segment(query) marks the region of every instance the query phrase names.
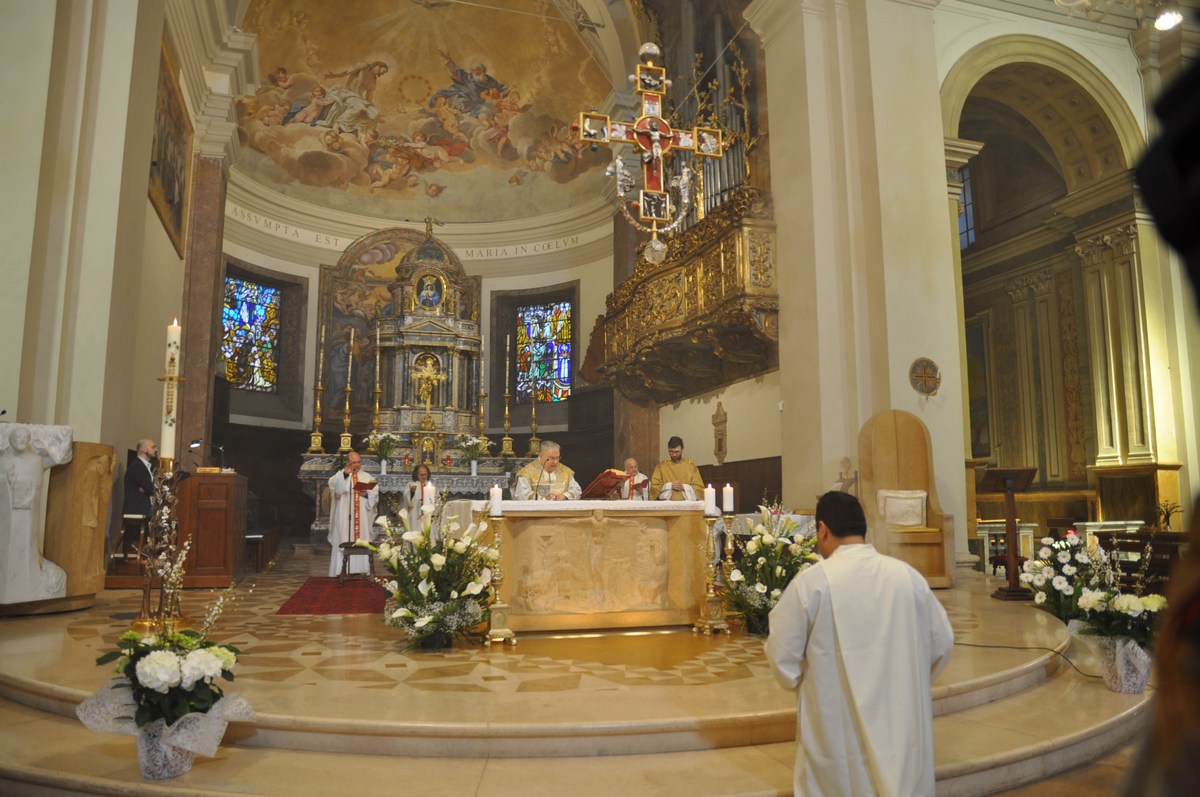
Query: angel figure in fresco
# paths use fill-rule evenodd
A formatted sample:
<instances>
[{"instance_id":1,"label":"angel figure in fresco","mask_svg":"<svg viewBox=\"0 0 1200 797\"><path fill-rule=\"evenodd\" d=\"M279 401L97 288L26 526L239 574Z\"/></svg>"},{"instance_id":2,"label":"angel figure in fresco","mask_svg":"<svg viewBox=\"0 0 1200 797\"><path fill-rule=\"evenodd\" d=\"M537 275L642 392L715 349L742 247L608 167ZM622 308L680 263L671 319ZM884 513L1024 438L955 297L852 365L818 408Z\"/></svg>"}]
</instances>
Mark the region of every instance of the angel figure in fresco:
<instances>
[{"instance_id":1,"label":"angel figure in fresco","mask_svg":"<svg viewBox=\"0 0 1200 797\"><path fill-rule=\"evenodd\" d=\"M459 128L460 120L459 112L448 104L446 95L435 95L431 100L431 109L422 113L437 119L442 128L451 138L466 141L468 136Z\"/></svg>"},{"instance_id":2,"label":"angel figure in fresco","mask_svg":"<svg viewBox=\"0 0 1200 797\"><path fill-rule=\"evenodd\" d=\"M411 188L420 180L412 170L412 165L407 151L399 146L389 145L387 149L387 154L390 160L373 160L367 167L368 173L373 179L370 186L372 193L375 189L386 187L393 182L402 183Z\"/></svg>"},{"instance_id":3,"label":"angel figure in fresco","mask_svg":"<svg viewBox=\"0 0 1200 797\"><path fill-rule=\"evenodd\" d=\"M327 89L323 86L317 86L313 91L308 104L296 103L282 121L285 125L290 123L307 124L314 126L320 121L327 108L334 103L334 99L327 97Z\"/></svg>"},{"instance_id":4,"label":"angel figure in fresco","mask_svg":"<svg viewBox=\"0 0 1200 797\"><path fill-rule=\"evenodd\" d=\"M477 61L469 70L460 68L447 51L438 51L451 77L452 82L451 86L439 90L429 99L429 107L433 107L435 99L440 96L445 97L448 105L465 114L475 116L484 103L483 92L489 89L498 89L503 95L509 89L488 73L485 65Z\"/></svg>"}]
</instances>

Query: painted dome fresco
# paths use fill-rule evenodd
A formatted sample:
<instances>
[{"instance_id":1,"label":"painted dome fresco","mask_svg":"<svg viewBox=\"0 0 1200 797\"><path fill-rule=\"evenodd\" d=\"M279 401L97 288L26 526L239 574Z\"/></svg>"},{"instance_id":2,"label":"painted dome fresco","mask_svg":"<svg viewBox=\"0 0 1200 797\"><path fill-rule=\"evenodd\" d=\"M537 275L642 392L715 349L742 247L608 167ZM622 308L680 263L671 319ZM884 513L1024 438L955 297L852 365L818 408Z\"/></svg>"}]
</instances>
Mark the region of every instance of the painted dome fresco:
<instances>
[{"instance_id":1,"label":"painted dome fresco","mask_svg":"<svg viewBox=\"0 0 1200 797\"><path fill-rule=\"evenodd\" d=\"M489 0L485 3L450 0L358 0L346 4L321 0L251 0L241 28L257 35L261 84L254 95L239 99L238 115L242 152L236 170L242 177L292 199L353 214L391 220L418 219L432 213L445 222L504 221L548 215L601 195L610 151L586 147L571 128L580 111L601 107L613 91L612 71L600 40L604 23L593 21L578 0Z\"/></svg>"}]
</instances>

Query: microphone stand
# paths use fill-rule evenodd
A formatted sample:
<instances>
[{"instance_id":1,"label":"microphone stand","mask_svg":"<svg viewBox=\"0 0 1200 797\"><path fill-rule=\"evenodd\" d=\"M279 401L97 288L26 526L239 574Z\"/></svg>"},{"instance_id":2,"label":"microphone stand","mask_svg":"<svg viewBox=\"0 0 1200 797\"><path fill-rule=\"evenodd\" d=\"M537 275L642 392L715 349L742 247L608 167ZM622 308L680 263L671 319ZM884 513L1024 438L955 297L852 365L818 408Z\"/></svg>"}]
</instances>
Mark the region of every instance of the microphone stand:
<instances>
[{"instance_id":1,"label":"microphone stand","mask_svg":"<svg viewBox=\"0 0 1200 797\"><path fill-rule=\"evenodd\" d=\"M539 470L539 474L536 482L534 488L534 501L541 500L540 493L540 483L542 476L544 473L544 467L540 465Z\"/></svg>"}]
</instances>

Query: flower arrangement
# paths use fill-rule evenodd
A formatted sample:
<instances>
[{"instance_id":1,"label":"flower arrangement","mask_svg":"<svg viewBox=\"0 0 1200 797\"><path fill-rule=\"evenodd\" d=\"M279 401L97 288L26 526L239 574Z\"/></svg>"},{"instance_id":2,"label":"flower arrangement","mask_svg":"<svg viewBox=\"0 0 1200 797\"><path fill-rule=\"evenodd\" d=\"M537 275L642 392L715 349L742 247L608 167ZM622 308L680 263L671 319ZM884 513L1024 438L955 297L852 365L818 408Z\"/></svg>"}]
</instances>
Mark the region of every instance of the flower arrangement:
<instances>
[{"instance_id":1,"label":"flower arrangement","mask_svg":"<svg viewBox=\"0 0 1200 797\"><path fill-rule=\"evenodd\" d=\"M209 711L224 694L216 680L234 681L233 669L240 651L232 646L219 646L197 631L187 629L143 638L131 631L124 633L118 640L118 649L97 658L97 665L118 661L115 672L126 679L137 707L134 719L139 728L159 719L171 726L188 713Z\"/></svg>"},{"instance_id":2,"label":"flower arrangement","mask_svg":"<svg viewBox=\"0 0 1200 797\"><path fill-rule=\"evenodd\" d=\"M1047 537L1041 539L1041 547L1036 558L1026 560L1019 580L1034 591L1034 600L1036 604L1044 607L1064 622L1082 618L1083 613L1079 607L1080 592L1093 576L1091 558L1083 541L1074 531L1070 531L1063 539L1057 540Z\"/></svg>"},{"instance_id":3,"label":"flower arrangement","mask_svg":"<svg viewBox=\"0 0 1200 797\"><path fill-rule=\"evenodd\" d=\"M1128 637L1144 648L1149 648L1158 618L1167 605L1166 599L1160 594L1138 595L1111 590L1099 589L1094 590L1084 587L1078 603L1090 627L1084 633L1101 637Z\"/></svg>"},{"instance_id":4,"label":"flower arrangement","mask_svg":"<svg viewBox=\"0 0 1200 797\"><path fill-rule=\"evenodd\" d=\"M381 432L369 435L367 439L369 449L375 452L381 460L389 459L394 452L402 445L403 441L399 435L389 432Z\"/></svg>"},{"instance_id":5,"label":"flower arrangement","mask_svg":"<svg viewBox=\"0 0 1200 797\"><path fill-rule=\"evenodd\" d=\"M384 584L389 594L385 607L385 623L405 631L410 648L448 648L455 636L464 635L487 619L487 608L492 589L493 565L499 558L499 551L480 540L489 527L486 520L470 524L465 531L457 521L441 523L442 505L440 499L436 504L422 508L420 528L410 530L406 516L401 514L397 526L384 514L375 522L384 530L377 545L361 539L357 544L375 550L393 578Z\"/></svg>"},{"instance_id":6,"label":"flower arrangement","mask_svg":"<svg viewBox=\"0 0 1200 797\"><path fill-rule=\"evenodd\" d=\"M469 461L477 460L489 451L494 443L484 436L459 435L456 440L457 445L463 453L465 459Z\"/></svg>"},{"instance_id":7,"label":"flower arrangement","mask_svg":"<svg viewBox=\"0 0 1200 797\"><path fill-rule=\"evenodd\" d=\"M722 594L727 611L743 615L747 630L753 634L766 634L768 629L767 617L787 585L796 574L817 561L815 533L807 533L777 504L759 506L761 520L754 525L749 540L736 539L737 566L730 570L726 578L727 584Z\"/></svg>"}]
</instances>

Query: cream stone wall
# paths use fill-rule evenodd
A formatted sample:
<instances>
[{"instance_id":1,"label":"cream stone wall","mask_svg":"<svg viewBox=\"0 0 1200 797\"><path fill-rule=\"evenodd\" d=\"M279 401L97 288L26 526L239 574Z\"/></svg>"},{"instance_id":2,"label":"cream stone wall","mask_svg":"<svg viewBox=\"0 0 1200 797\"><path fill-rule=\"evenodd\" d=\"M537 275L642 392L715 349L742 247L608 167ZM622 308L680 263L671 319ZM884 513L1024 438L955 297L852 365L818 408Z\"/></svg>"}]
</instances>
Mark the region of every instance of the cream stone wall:
<instances>
[{"instance_id":1,"label":"cream stone wall","mask_svg":"<svg viewBox=\"0 0 1200 797\"><path fill-rule=\"evenodd\" d=\"M685 442L685 455L699 465L716 464L713 416L719 403L727 416L727 446L726 463L781 455L781 420L783 413L779 371L777 370L662 407L659 414L660 426L660 451L666 452L668 438L679 435Z\"/></svg>"},{"instance_id":2,"label":"cream stone wall","mask_svg":"<svg viewBox=\"0 0 1200 797\"><path fill-rule=\"evenodd\" d=\"M33 371L22 372L22 364L33 360L32 344L39 332L36 317L28 319L32 326L27 330L27 301L39 294L39 270L34 270L34 251L38 206L31 198L38 196L46 129L46 113L54 29L55 7L53 3L30 3L19 0L0 0L0 16L6 23L0 27L0 72L7 76L23 75L21 80L8 78L0 82L0 102L5 108L20 109L21 123L4 125L0 132L0 145L5 153L20 153L20 157L7 158L0 180L0 232L6 245L0 263L0 339L7 343L0 347L0 371L8 376L0 381L0 409L8 410L4 420L47 421L43 415L34 416L28 398L23 409L18 406L23 381Z\"/></svg>"}]
</instances>

